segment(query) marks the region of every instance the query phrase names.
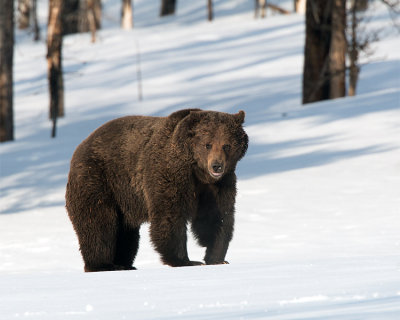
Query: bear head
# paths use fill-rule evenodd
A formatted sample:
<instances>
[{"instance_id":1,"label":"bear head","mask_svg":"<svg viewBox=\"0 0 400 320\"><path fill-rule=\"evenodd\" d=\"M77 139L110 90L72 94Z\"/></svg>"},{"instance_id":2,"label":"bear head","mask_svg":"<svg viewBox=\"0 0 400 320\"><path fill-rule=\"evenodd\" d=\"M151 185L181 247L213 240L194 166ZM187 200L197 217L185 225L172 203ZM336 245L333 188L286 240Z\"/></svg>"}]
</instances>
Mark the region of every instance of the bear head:
<instances>
[{"instance_id":1,"label":"bear head","mask_svg":"<svg viewBox=\"0 0 400 320\"><path fill-rule=\"evenodd\" d=\"M176 138L186 142L184 145L191 156L195 174L199 180L205 183L214 183L220 180L228 173L234 172L237 163L246 153L248 146L248 137L243 128L245 115L244 111L240 111L236 114L231 114L211 111L191 110L189 114L181 120L177 127L176 134Z\"/></svg>"}]
</instances>

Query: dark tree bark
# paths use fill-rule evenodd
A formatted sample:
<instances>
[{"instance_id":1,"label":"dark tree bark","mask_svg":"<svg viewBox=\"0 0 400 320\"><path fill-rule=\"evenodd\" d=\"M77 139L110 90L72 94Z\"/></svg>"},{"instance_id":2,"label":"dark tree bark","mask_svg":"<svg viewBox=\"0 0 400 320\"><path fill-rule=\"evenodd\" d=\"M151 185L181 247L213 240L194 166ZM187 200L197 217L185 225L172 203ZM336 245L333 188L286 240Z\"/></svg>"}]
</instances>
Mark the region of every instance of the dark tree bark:
<instances>
[{"instance_id":1,"label":"dark tree bark","mask_svg":"<svg viewBox=\"0 0 400 320\"><path fill-rule=\"evenodd\" d=\"M92 41L95 40L95 31L101 28L101 0L65 0L64 13L62 18L63 28L63 35L83 32L92 32Z\"/></svg>"},{"instance_id":2,"label":"dark tree bark","mask_svg":"<svg viewBox=\"0 0 400 320\"><path fill-rule=\"evenodd\" d=\"M346 0L332 0L332 13L331 38L329 58L330 88L330 99L334 99L340 97L344 97L346 94L345 76L346 78L346 65L345 58L347 50L346 29Z\"/></svg>"},{"instance_id":3,"label":"dark tree bark","mask_svg":"<svg viewBox=\"0 0 400 320\"><path fill-rule=\"evenodd\" d=\"M32 0L32 17L34 36L34 40L36 41L40 40L40 30L37 17L37 0Z\"/></svg>"},{"instance_id":4,"label":"dark tree bark","mask_svg":"<svg viewBox=\"0 0 400 320\"><path fill-rule=\"evenodd\" d=\"M353 97L356 93L356 90L360 68L358 64L359 51L359 47L357 41L357 31L358 21L356 11L356 4L357 0L355 0L350 11L351 20L350 37L348 48L348 52L350 64L349 73L349 84L348 95Z\"/></svg>"},{"instance_id":5,"label":"dark tree bark","mask_svg":"<svg viewBox=\"0 0 400 320\"><path fill-rule=\"evenodd\" d=\"M162 0L160 16L172 15L175 14L176 4L176 0Z\"/></svg>"},{"instance_id":6,"label":"dark tree bark","mask_svg":"<svg viewBox=\"0 0 400 320\"><path fill-rule=\"evenodd\" d=\"M352 0L351 2L351 6L355 8L356 11L366 11L368 8L368 0Z\"/></svg>"},{"instance_id":7,"label":"dark tree bark","mask_svg":"<svg viewBox=\"0 0 400 320\"><path fill-rule=\"evenodd\" d=\"M121 20L121 27L126 30L132 29L133 27L133 7L132 0L122 0Z\"/></svg>"},{"instance_id":8,"label":"dark tree bark","mask_svg":"<svg viewBox=\"0 0 400 320\"><path fill-rule=\"evenodd\" d=\"M0 142L9 141L14 139L13 110L13 58L14 36L14 1L8 0L0 0L0 81Z\"/></svg>"},{"instance_id":9,"label":"dark tree bark","mask_svg":"<svg viewBox=\"0 0 400 320\"><path fill-rule=\"evenodd\" d=\"M63 85L62 62L62 19L61 21L63 5L63 0L49 0L49 16L48 25L47 44L48 50L47 54L48 72L49 91L50 97L50 117L53 122L52 138L56 136L56 122L58 117L64 116L64 103Z\"/></svg>"},{"instance_id":10,"label":"dark tree bark","mask_svg":"<svg viewBox=\"0 0 400 320\"><path fill-rule=\"evenodd\" d=\"M308 0L306 7L306 35L304 59L303 84L303 103L313 102L343 96L345 95L345 67L346 41L344 32L346 23L345 8L345 0Z\"/></svg>"},{"instance_id":11,"label":"dark tree bark","mask_svg":"<svg viewBox=\"0 0 400 320\"><path fill-rule=\"evenodd\" d=\"M212 0L208 0L208 20L211 21L213 20L213 5Z\"/></svg>"},{"instance_id":12,"label":"dark tree bark","mask_svg":"<svg viewBox=\"0 0 400 320\"><path fill-rule=\"evenodd\" d=\"M321 0L308 0L306 6L306 34L304 58L303 83L303 103L307 103L327 99L329 98L329 82L327 81L328 75L328 64L329 50L331 34L330 30L331 20L330 12L326 9L325 1Z\"/></svg>"},{"instance_id":13,"label":"dark tree bark","mask_svg":"<svg viewBox=\"0 0 400 320\"><path fill-rule=\"evenodd\" d=\"M62 17L62 21L63 25L62 27L63 31L63 35L78 33L79 31L78 25L79 17L80 0L64 0L64 13Z\"/></svg>"}]
</instances>

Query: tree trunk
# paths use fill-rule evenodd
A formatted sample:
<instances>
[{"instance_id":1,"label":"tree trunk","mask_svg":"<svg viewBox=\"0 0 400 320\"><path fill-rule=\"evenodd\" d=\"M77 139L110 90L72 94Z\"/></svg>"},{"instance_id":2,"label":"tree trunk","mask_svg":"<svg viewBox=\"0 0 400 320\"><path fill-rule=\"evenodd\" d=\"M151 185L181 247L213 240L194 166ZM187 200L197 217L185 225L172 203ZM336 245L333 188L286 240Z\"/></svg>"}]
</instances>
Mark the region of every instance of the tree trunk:
<instances>
[{"instance_id":1,"label":"tree trunk","mask_svg":"<svg viewBox=\"0 0 400 320\"><path fill-rule=\"evenodd\" d=\"M356 60L352 59L351 58L350 65L349 84L348 96L354 96L356 95L356 91L360 69L356 62Z\"/></svg>"},{"instance_id":2,"label":"tree trunk","mask_svg":"<svg viewBox=\"0 0 400 320\"><path fill-rule=\"evenodd\" d=\"M21 29L25 29L29 28L30 24L30 15L32 7L31 4L31 0L18 0L18 14L19 12L18 19L18 28Z\"/></svg>"},{"instance_id":3,"label":"tree trunk","mask_svg":"<svg viewBox=\"0 0 400 320\"><path fill-rule=\"evenodd\" d=\"M63 35L78 33L79 28L78 27L79 22L80 0L64 0L64 9L62 19L63 26L62 27L63 31Z\"/></svg>"},{"instance_id":4,"label":"tree trunk","mask_svg":"<svg viewBox=\"0 0 400 320\"><path fill-rule=\"evenodd\" d=\"M96 25L97 25L96 21L95 0L87 0L87 16L88 26L91 33L91 40L93 44L96 40L96 29L97 31Z\"/></svg>"},{"instance_id":5,"label":"tree trunk","mask_svg":"<svg viewBox=\"0 0 400 320\"><path fill-rule=\"evenodd\" d=\"M63 35L74 33L83 32L92 32L92 42L95 37L95 31L101 28L101 0L65 0L64 13L62 18L63 22Z\"/></svg>"},{"instance_id":6,"label":"tree trunk","mask_svg":"<svg viewBox=\"0 0 400 320\"><path fill-rule=\"evenodd\" d=\"M357 41L357 30L358 26L357 11L357 4L358 0L354 0L350 11L351 19L350 39L348 49L348 53L350 62L349 79L349 84L348 95L353 97L356 93L356 88L358 80L358 76L360 71L358 64L359 49Z\"/></svg>"},{"instance_id":7,"label":"tree trunk","mask_svg":"<svg viewBox=\"0 0 400 320\"><path fill-rule=\"evenodd\" d=\"M126 30L129 30L133 28L133 11L132 0L122 0L122 4L121 23L121 27Z\"/></svg>"},{"instance_id":8,"label":"tree trunk","mask_svg":"<svg viewBox=\"0 0 400 320\"><path fill-rule=\"evenodd\" d=\"M208 20L211 21L213 20L213 5L212 0L208 0Z\"/></svg>"},{"instance_id":9,"label":"tree trunk","mask_svg":"<svg viewBox=\"0 0 400 320\"><path fill-rule=\"evenodd\" d=\"M323 100L329 98L329 77L328 62L330 42L331 35L330 28L331 23L329 10L326 10L325 0L308 0L306 8L306 34L304 60L303 81L303 104Z\"/></svg>"},{"instance_id":10,"label":"tree trunk","mask_svg":"<svg viewBox=\"0 0 400 320\"><path fill-rule=\"evenodd\" d=\"M345 80L346 72L345 57L347 50L347 42L345 33L346 27L346 0L332 0L331 39L329 58L330 88L330 94L329 98L332 99L345 96L346 92Z\"/></svg>"},{"instance_id":11,"label":"tree trunk","mask_svg":"<svg viewBox=\"0 0 400 320\"><path fill-rule=\"evenodd\" d=\"M275 11L281 14L291 14L291 12L283 8L273 4L268 4L267 7L274 11Z\"/></svg>"},{"instance_id":12,"label":"tree trunk","mask_svg":"<svg viewBox=\"0 0 400 320\"><path fill-rule=\"evenodd\" d=\"M351 0L351 6L353 9L354 7L356 11L366 11L368 8L368 0ZM394 3L396 2L395 0Z\"/></svg>"},{"instance_id":13,"label":"tree trunk","mask_svg":"<svg viewBox=\"0 0 400 320\"><path fill-rule=\"evenodd\" d=\"M345 96L345 62L346 46L345 29L346 23L345 0L308 0L306 8L306 35L304 61L303 84L303 103L306 103Z\"/></svg>"},{"instance_id":14,"label":"tree trunk","mask_svg":"<svg viewBox=\"0 0 400 320\"><path fill-rule=\"evenodd\" d=\"M294 0L294 11L301 14L304 14L306 10L306 0Z\"/></svg>"},{"instance_id":15,"label":"tree trunk","mask_svg":"<svg viewBox=\"0 0 400 320\"><path fill-rule=\"evenodd\" d=\"M260 14L261 18L265 18L266 16L267 1L265 0L255 0L255 18L257 18ZM260 13L261 10L261 15Z\"/></svg>"},{"instance_id":16,"label":"tree trunk","mask_svg":"<svg viewBox=\"0 0 400 320\"><path fill-rule=\"evenodd\" d=\"M102 13L102 9L101 0L93 0L93 4L94 8L93 8L95 19L96 30L102 29L101 28L101 23Z\"/></svg>"},{"instance_id":17,"label":"tree trunk","mask_svg":"<svg viewBox=\"0 0 400 320\"><path fill-rule=\"evenodd\" d=\"M0 142L9 141L14 139L13 110L13 58L14 36L14 1L6 0L0 0L0 81Z\"/></svg>"},{"instance_id":18,"label":"tree trunk","mask_svg":"<svg viewBox=\"0 0 400 320\"><path fill-rule=\"evenodd\" d=\"M47 55L49 88L50 100L50 117L53 121L52 137L55 137L56 133L56 122L58 117L64 116L64 108L62 64L62 8L62 4L63 0L49 0L49 15L48 26L47 43L48 51Z\"/></svg>"},{"instance_id":19,"label":"tree trunk","mask_svg":"<svg viewBox=\"0 0 400 320\"><path fill-rule=\"evenodd\" d=\"M176 4L176 0L162 0L160 16L172 15L175 14Z\"/></svg>"},{"instance_id":20,"label":"tree trunk","mask_svg":"<svg viewBox=\"0 0 400 320\"><path fill-rule=\"evenodd\" d=\"M34 39L35 41L39 41L40 39L40 30L37 17L37 0L32 0L32 15L34 34Z\"/></svg>"}]
</instances>

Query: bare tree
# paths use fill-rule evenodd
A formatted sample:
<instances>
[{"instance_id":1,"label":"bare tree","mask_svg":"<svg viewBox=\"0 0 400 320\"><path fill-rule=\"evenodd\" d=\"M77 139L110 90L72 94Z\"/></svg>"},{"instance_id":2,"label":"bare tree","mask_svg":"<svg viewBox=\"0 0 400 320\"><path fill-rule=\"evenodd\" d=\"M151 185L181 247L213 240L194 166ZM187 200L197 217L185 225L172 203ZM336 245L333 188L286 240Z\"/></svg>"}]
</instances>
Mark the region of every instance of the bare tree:
<instances>
[{"instance_id":1,"label":"bare tree","mask_svg":"<svg viewBox=\"0 0 400 320\"><path fill-rule=\"evenodd\" d=\"M306 36L304 56L303 87L303 103L307 103L317 101L339 97L345 95L345 68L346 40L344 31L346 22L345 13L345 0L308 0L306 8Z\"/></svg>"},{"instance_id":2,"label":"bare tree","mask_svg":"<svg viewBox=\"0 0 400 320\"><path fill-rule=\"evenodd\" d=\"M345 59L347 50L346 29L346 0L332 0L331 15L331 38L329 54L329 72L330 76L329 83L330 90L329 94L329 98L332 99L346 96L346 63Z\"/></svg>"},{"instance_id":3,"label":"bare tree","mask_svg":"<svg viewBox=\"0 0 400 320\"><path fill-rule=\"evenodd\" d=\"M62 18L63 30L63 35L68 34L82 32L91 32L92 36L92 41L95 41L96 37L96 30L101 29L101 0L64 0L65 3L64 8L64 13Z\"/></svg>"},{"instance_id":4,"label":"bare tree","mask_svg":"<svg viewBox=\"0 0 400 320\"><path fill-rule=\"evenodd\" d=\"M121 20L121 27L126 30L132 29L133 27L133 0L122 0Z\"/></svg>"},{"instance_id":5,"label":"bare tree","mask_svg":"<svg viewBox=\"0 0 400 320\"><path fill-rule=\"evenodd\" d=\"M268 3L267 7L273 11L277 12L281 14L290 14L291 12L279 6L272 4Z\"/></svg>"},{"instance_id":6,"label":"bare tree","mask_svg":"<svg viewBox=\"0 0 400 320\"><path fill-rule=\"evenodd\" d=\"M21 29L25 29L29 28L30 24L30 17L32 6L31 0L18 0L18 28Z\"/></svg>"},{"instance_id":7,"label":"bare tree","mask_svg":"<svg viewBox=\"0 0 400 320\"><path fill-rule=\"evenodd\" d=\"M262 19L266 17L266 9L268 8L271 10L280 14L290 14L291 12L281 7L274 4L269 3L268 4L266 0L255 0L255 18L256 18L260 15ZM261 15L259 14L260 10L261 11Z\"/></svg>"},{"instance_id":8,"label":"bare tree","mask_svg":"<svg viewBox=\"0 0 400 320\"><path fill-rule=\"evenodd\" d=\"M352 0L350 1L351 5L351 8L354 8L354 10L359 11L364 11L368 9L368 0Z\"/></svg>"},{"instance_id":9,"label":"bare tree","mask_svg":"<svg viewBox=\"0 0 400 320\"><path fill-rule=\"evenodd\" d=\"M208 0L207 2L208 6L208 20L211 21L213 20L213 5L212 0Z\"/></svg>"},{"instance_id":10,"label":"bare tree","mask_svg":"<svg viewBox=\"0 0 400 320\"><path fill-rule=\"evenodd\" d=\"M359 61L360 42L359 35L360 18L357 16L358 6L358 0L353 0L352 3L349 16L350 16L349 23L350 27L348 41L348 55L350 64L349 69L349 84L348 95L353 97L356 93L356 89L360 70Z\"/></svg>"},{"instance_id":11,"label":"bare tree","mask_svg":"<svg viewBox=\"0 0 400 320\"><path fill-rule=\"evenodd\" d=\"M349 84L348 93L349 96L353 96L356 94L357 84L361 67L359 60L361 55L365 58L372 56L374 52L371 46L374 42L379 41L380 35L383 30L382 28L374 29L369 28L366 31L366 26L370 23L370 17L364 13L368 8L368 0L352 0L348 14L348 23L347 36L348 48L347 52L349 64L348 69ZM386 5L392 17L392 21L395 28L400 32L400 28L396 19L400 13L400 0L382 0L381 2Z\"/></svg>"},{"instance_id":12,"label":"bare tree","mask_svg":"<svg viewBox=\"0 0 400 320\"><path fill-rule=\"evenodd\" d=\"M94 43L96 40L96 34L97 26L100 22L100 20L97 20L97 15L98 13L96 12L97 8L97 3L101 2L99 1L101 0L86 0L86 11L81 12L86 15L88 28L91 33L91 41ZM85 28L83 25L82 30ZM83 17L82 21L85 21ZM100 14L101 16L101 11Z\"/></svg>"},{"instance_id":13,"label":"bare tree","mask_svg":"<svg viewBox=\"0 0 400 320\"><path fill-rule=\"evenodd\" d=\"M265 18L266 16L267 1L265 0L255 0L255 18L258 18L259 15L261 18ZM261 15L260 13L261 10Z\"/></svg>"},{"instance_id":14,"label":"bare tree","mask_svg":"<svg viewBox=\"0 0 400 320\"><path fill-rule=\"evenodd\" d=\"M64 102L63 85L62 62L62 19L61 21L63 6L63 0L49 0L49 17L48 21L47 44L48 51L47 54L48 76L50 99L50 117L53 122L52 137L56 137L56 124L57 118L64 115Z\"/></svg>"},{"instance_id":15,"label":"bare tree","mask_svg":"<svg viewBox=\"0 0 400 320\"><path fill-rule=\"evenodd\" d=\"M176 0L162 0L161 3L161 9L160 16L163 16L175 14L176 6Z\"/></svg>"},{"instance_id":16,"label":"bare tree","mask_svg":"<svg viewBox=\"0 0 400 320\"><path fill-rule=\"evenodd\" d=\"M14 19L13 15L14 11L14 1L6 0L0 0L0 81L0 142L9 141L14 139L13 110L13 58L14 36Z\"/></svg>"},{"instance_id":17,"label":"bare tree","mask_svg":"<svg viewBox=\"0 0 400 320\"><path fill-rule=\"evenodd\" d=\"M80 0L64 0L64 9L62 19L62 23L63 35L78 33L79 31L78 24L79 16Z\"/></svg>"},{"instance_id":18,"label":"bare tree","mask_svg":"<svg viewBox=\"0 0 400 320\"><path fill-rule=\"evenodd\" d=\"M306 35L304 57L303 84L303 103L307 103L321 100L328 99L329 95L329 84L326 80L328 73L328 62L330 39L330 16L324 9L324 1L307 0L306 9Z\"/></svg>"},{"instance_id":19,"label":"bare tree","mask_svg":"<svg viewBox=\"0 0 400 320\"><path fill-rule=\"evenodd\" d=\"M31 13L32 19L34 36L34 40L36 41L40 40L40 30L38 22L37 13L37 0L32 0L32 9Z\"/></svg>"},{"instance_id":20,"label":"bare tree","mask_svg":"<svg viewBox=\"0 0 400 320\"><path fill-rule=\"evenodd\" d=\"M21 29L27 29L32 27L34 35L34 40L37 41L40 39L40 29L38 24L37 13L37 0L18 0L18 28Z\"/></svg>"}]
</instances>

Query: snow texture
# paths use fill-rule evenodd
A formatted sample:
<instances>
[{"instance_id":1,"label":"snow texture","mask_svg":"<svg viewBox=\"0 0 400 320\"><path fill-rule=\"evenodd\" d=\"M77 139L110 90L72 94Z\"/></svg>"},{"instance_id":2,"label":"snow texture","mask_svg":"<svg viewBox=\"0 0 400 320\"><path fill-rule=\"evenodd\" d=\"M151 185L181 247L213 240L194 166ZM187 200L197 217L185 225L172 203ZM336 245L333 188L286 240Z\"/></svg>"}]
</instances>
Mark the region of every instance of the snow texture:
<instances>
[{"instance_id":1,"label":"snow texture","mask_svg":"<svg viewBox=\"0 0 400 320\"><path fill-rule=\"evenodd\" d=\"M104 28L99 34L97 43L91 45L89 33L64 38L64 56L66 117L58 121L57 139L50 139L51 124L48 119L48 96L44 40L35 44L25 32L17 31L15 53L15 111L16 141L0 144L0 319L338 319L400 319L400 40L397 33L389 32L375 46L374 60L363 66L357 96L301 106L301 92L304 34L304 17L300 15L279 16L269 12L266 20L254 20L252 0L215 0L215 21L207 23L205 2L179 0L176 16L160 19L158 0L135 0L135 30L125 31L119 29L120 1L104 1ZM129 114L166 115L186 106L230 112L246 110L246 129L251 140L248 154L239 164L235 235L226 257L231 265L179 268L164 267L150 243L146 226L141 231L141 244L135 265L139 270L85 274L77 240L64 208L64 195L70 159L75 147L93 130L110 119ZM369 27L390 27L390 19L385 9L378 4ZM138 101L136 72L138 49L140 49L144 101ZM205 252L190 237L188 248L192 260L200 260ZM44 28L47 15L47 1L39 0L39 18ZM290 10L293 1L281 1Z\"/></svg>"}]
</instances>

